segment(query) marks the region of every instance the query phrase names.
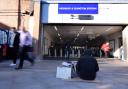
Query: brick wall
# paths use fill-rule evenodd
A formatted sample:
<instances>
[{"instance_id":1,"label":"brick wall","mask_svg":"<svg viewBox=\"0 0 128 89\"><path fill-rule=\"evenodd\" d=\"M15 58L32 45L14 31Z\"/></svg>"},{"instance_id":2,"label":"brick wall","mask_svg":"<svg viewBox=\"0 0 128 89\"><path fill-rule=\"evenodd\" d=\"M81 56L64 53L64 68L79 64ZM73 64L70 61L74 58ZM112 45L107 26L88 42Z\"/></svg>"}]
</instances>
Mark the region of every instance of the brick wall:
<instances>
[{"instance_id":1,"label":"brick wall","mask_svg":"<svg viewBox=\"0 0 128 89\"><path fill-rule=\"evenodd\" d=\"M18 15L17 14L18 6L17 8L18 0L0 0L1 4L0 2L0 25L1 23L0 27L3 27L4 25L7 26L13 26L17 27L17 21Z\"/></svg>"},{"instance_id":2,"label":"brick wall","mask_svg":"<svg viewBox=\"0 0 128 89\"><path fill-rule=\"evenodd\" d=\"M28 10L29 12L31 0L4 0L0 0L1 4L0 2L0 25L1 23L0 27L4 26L1 24L5 24L4 25L12 27L12 26L17 27L18 25L19 20L18 19L18 11L20 10L21 13L19 13L20 21L21 21L21 25L25 24L25 26L29 26L28 25L29 16L24 16L22 13L26 10ZM17 5L19 5L19 1L20 1L20 7Z\"/></svg>"},{"instance_id":3,"label":"brick wall","mask_svg":"<svg viewBox=\"0 0 128 89\"><path fill-rule=\"evenodd\" d=\"M37 49L40 49L39 35L40 31L40 2L35 2L34 5L32 1L34 0L0 0L0 28L5 28L14 27L18 28L20 26L18 25L24 26L28 29L26 30L31 30L28 28L30 28L30 14L27 14L26 11L29 12L31 12L32 9L34 9L34 14L35 15L31 16L32 17L34 18L33 25L35 25L31 27L33 27L33 39L35 40L34 43L36 54L40 51Z\"/></svg>"}]
</instances>

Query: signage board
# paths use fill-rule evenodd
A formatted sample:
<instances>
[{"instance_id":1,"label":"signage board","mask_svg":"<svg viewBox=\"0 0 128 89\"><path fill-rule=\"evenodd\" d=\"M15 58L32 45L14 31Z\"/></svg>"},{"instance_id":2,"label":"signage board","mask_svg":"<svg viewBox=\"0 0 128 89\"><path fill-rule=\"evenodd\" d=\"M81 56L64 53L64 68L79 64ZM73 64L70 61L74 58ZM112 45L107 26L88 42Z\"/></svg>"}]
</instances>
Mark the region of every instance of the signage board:
<instances>
[{"instance_id":1,"label":"signage board","mask_svg":"<svg viewBox=\"0 0 128 89\"><path fill-rule=\"evenodd\" d=\"M71 4L72 3L65 4L67 3L63 4L62 3L58 4L58 14L98 14L98 4L96 3L85 3Z\"/></svg>"}]
</instances>

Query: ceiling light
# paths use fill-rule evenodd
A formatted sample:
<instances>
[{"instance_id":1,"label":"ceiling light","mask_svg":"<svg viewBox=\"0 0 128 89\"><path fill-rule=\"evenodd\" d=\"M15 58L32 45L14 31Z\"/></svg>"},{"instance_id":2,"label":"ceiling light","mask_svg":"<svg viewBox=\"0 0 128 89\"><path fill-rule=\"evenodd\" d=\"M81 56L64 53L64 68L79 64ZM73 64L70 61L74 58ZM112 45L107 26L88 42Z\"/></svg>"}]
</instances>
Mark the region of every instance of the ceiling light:
<instances>
[{"instance_id":1,"label":"ceiling light","mask_svg":"<svg viewBox=\"0 0 128 89\"><path fill-rule=\"evenodd\" d=\"M60 36L59 32L58 35L59 36Z\"/></svg>"},{"instance_id":2,"label":"ceiling light","mask_svg":"<svg viewBox=\"0 0 128 89\"><path fill-rule=\"evenodd\" d=\"M104 31L108 31L112 30L112 27L111 27L106 30Z\"/></svg>"},{"instance_id":3,"label":"ceiling light","mask_svg":"<svg viewBox=\"0 0 128 89\"><path fill-rule=\"evenodd\" d=\"M81 31L83 31L85 27L83 26L82 25Z\"/></svg>"},{"instance_id":4,"label":"ceiling light","mask_svg":"<svg viewBox=\"0 0 128 89\"><path fill-rule=\"evenodd\" d=\"M54 27L54 28L57 32L57 27L55 26Z\"/></svg>"}]
</instances>

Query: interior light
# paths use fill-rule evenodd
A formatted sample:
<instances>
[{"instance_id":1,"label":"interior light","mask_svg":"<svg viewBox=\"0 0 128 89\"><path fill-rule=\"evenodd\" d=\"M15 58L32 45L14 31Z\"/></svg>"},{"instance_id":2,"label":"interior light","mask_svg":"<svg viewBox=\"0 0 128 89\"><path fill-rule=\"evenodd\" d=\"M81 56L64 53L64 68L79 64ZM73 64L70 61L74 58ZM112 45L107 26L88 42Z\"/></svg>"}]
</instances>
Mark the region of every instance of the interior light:
<instances>
[{"instance_id":1,"label":"interior light","mask_svg":"<svg viewBox=\"0 0 128 89\"><path fill-rule=\"evenodd\" d=\"M54 27L54 28L57 32L57 27L55 26Z\"/></svg>"},{"instance_id":2,"label":"interior light","mask_svg":"<svg viewBox=\"0 0 128 89\"><path fill-rule=\"evenodd\" d=\"M81 31L83 31L85 27L83 26L82 25Z\"/></svg>"},{"instance_id":3,"label":"interior light","mask_svg":"<svg viewBox=\"0 0 128 89\"><path fill-rule=\"evenodd\" d=\"M112 27L111 27L106 30L104 31L108 31L112 30Z\"/></svg>"},{"instance_id":4,"label":"interior light","mask_svg":"<svg viewBox=\"0 0 128 89\"><path fill-rule=\"evenodd\" d=\"M60 36L59 32L58 35L59 36Z\"/></svg>"}]
</instances>

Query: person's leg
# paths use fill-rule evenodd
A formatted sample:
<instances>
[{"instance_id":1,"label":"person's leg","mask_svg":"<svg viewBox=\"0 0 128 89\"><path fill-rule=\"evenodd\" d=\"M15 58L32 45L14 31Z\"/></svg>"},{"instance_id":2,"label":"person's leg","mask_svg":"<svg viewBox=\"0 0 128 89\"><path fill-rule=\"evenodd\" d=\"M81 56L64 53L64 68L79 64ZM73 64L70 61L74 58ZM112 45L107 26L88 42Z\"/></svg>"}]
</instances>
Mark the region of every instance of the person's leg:
<instances>
[{"instance_id":1,"label":"person's leg","mask_svg":"<svg viewBox=\"0 0 128 89\"><path fill-rule=\"evenodd\" d=\"M33 66L34 64L34 57L33 59L32 55L33 57L32 52L26 52L27 59Z\"/></svg>"},{"instance_id":2,"label":"person's leg","mask_svg":"<svg viewBox=\"0 0 128 89\"><path fill-rule=\"evenodd\" d=\"M23 64L24 60L23 58L20 58L20 62L18 68L16 69L22 69L23 68Z\"/></svg>"},{"instance_id":3,"label":"person's leg","mask_svg":"<svg viewBox=\"0 0 128 89\"><path fill-rule=\"evenodd\" d=\"M107 51L105 51L105 58L109 57L108 56Z\"/></svg>"},{"instance_id":4,"label":"person's leg","mask_svg":"<svg viewBox=\"0 0 128 89\"><path fill-rule=\"evenodd\" d=\"M12 64L11 62L10 66L16 66L16 61L17 57L16 59L17 51L16 53L14 47L10 47L9 50L8 55L11 60L12 58Z\"/></svg>"},{"instance_id":5,"label":"person's leg","mask_svg":"<svg viewBox=\"0 0 128 89\"><path fill-rule=\"evenodd\" d=\"M25 54L24 46L23 48L22 46L19 50L20 56L19 54L20 58L20 61L18 67L15 69L22 69L23 67L24 60Z\"/></svg>"},{"instance_id":6,"label":"person's leg","mask_svg":"<svg viewBox=\"0 0 128 89\"><path fill-rule=\"evenodd\" d=\"M17 58L14 58L13 60L13 64L17 64L16 63Z\"/></svg>"},{"instance_id":7,"label":"person's leg","mask_svg":"<svg viewBox=\"0 0 128 89\"><path fill-rule=\"evenodd\" d=\"M109 59L110 53L109 55L109 51L107 51L107 56Z\"/></svg>"},{"instance_id":8,"label":"person's leg","mask_svg":"<svg viewBox=\"0 0 128 89\"><path fill-rule=\"evenodd\" d=\"M16 62L19 57L19 47L14 47L14 54L13 63L16 64Z\"/></svg>"},{"instance_id":9,"label":"person's leg","mask_svg":"<svg viewBox=\"0 0 128 89\"><path fill-rule=\"evenodd\" d=\"M16 62L17 58L13 58L13 62L9 65L12 66L16 66Z\"/></svg>"}]
</instances>

